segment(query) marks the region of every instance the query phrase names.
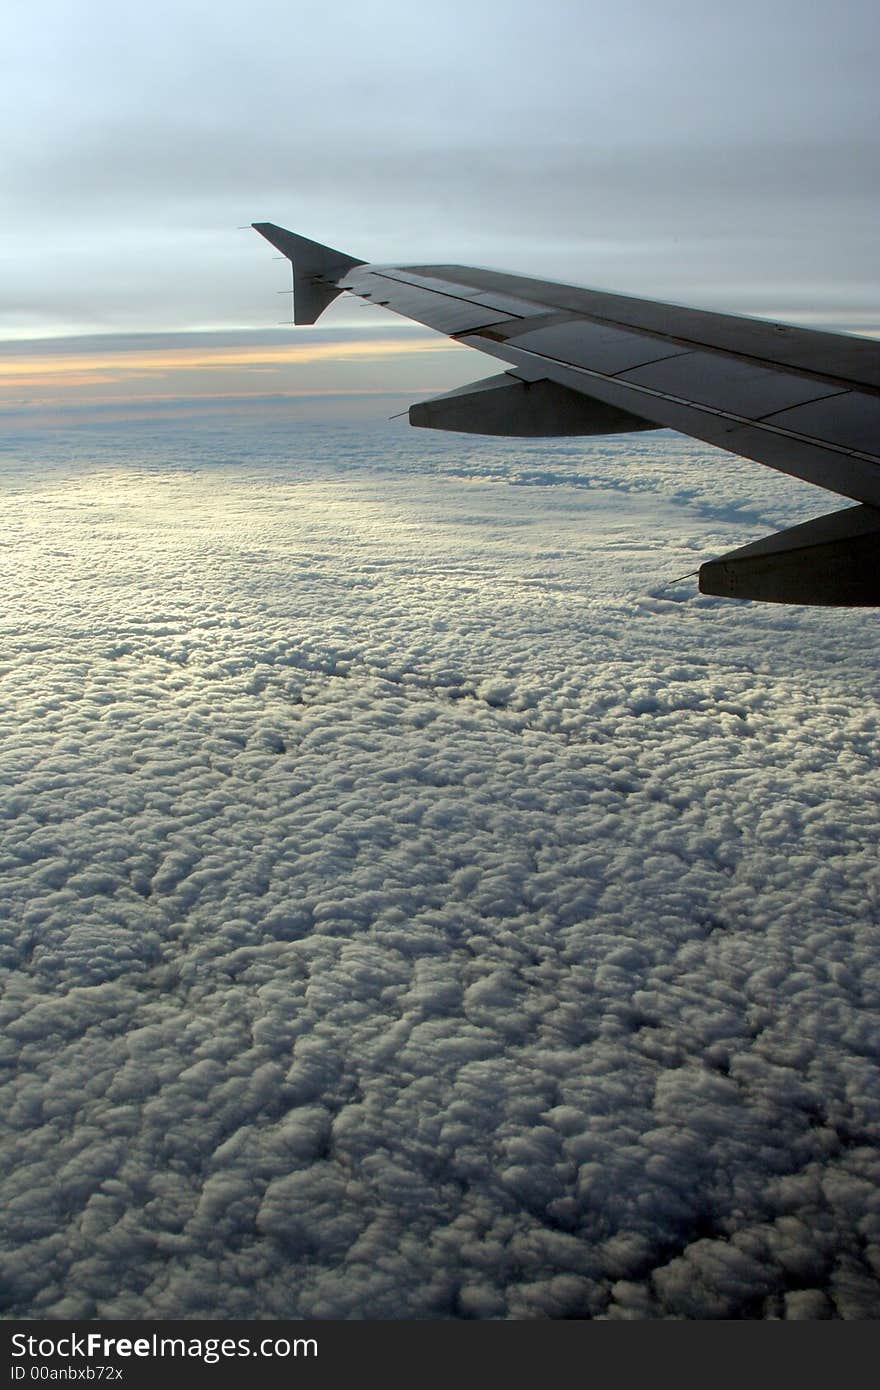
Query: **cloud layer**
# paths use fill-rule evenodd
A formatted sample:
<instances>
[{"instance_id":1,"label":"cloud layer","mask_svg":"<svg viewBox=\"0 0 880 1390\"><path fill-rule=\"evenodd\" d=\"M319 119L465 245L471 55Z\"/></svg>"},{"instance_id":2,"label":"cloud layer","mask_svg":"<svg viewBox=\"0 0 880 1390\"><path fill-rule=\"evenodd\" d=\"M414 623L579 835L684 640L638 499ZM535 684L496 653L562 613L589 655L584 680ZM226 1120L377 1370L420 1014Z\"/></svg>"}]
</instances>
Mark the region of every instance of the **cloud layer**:
<instances>
[{"instance_id":1,"label":"cloud layer","mask_svg":"<svg viewBox=\"0 0 880 1390\"><path fill-rule=\"evenodd\" d=\"M7 1317L875 1317L880 1309L876 706L873 615L739 605L694 596L693 582L664 583L719 550L822 509L810 489L671 436L579 444L485 445L392 430L267 430L256 458L247 427L45 436L44 455L7 446L9 545L4 594L3 852L4 1090Z\"/></svg>"}]
</instances>

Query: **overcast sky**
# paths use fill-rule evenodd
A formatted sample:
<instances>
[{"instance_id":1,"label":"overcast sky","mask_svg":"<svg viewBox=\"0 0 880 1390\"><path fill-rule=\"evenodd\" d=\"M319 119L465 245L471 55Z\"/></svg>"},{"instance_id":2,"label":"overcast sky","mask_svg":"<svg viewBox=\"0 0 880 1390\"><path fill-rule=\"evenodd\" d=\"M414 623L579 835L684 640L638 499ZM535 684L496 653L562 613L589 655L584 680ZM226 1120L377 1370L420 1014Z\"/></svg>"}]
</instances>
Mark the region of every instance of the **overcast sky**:
<instances>
[{"instance_id":1,"label":"overcast sky","mask_svg":"<svg viewBox=\"0 0 880 1390\"><path fill-rule=\"evenodd\" d=\"M879 24L870 0L846 0L834 7L798 0L746 0L734 8L697 0L628 0L612 5L591 0L452 0L430 7L385 0L372 4L158 0L146 8L91 0L8 1L4 14L2 94L5 205L0 238L4 282L0 339L92 332L265 328L285 316L286 269L244 224L269 218L371 260L460 260L689 302L869 329L880 324L876 266ZM368 312L339 306L332 321L363 323Z\"/></svg>"}]
</instances>

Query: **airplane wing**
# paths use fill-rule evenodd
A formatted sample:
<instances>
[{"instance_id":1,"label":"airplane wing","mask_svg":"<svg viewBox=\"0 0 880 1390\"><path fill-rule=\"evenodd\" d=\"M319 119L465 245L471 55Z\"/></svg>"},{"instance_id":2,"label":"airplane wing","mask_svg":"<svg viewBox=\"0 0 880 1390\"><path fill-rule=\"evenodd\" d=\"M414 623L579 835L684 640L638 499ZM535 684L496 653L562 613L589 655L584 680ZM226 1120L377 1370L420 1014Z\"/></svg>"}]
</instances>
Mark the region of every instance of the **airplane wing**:
<instances>
[{"instance_id":1,"label":"airplane wing","mask_svg":"<svg viewBox=\"0 0 880 1390\"><path fill-rule=\"evenodd\" d=\"M880 344L874 341L672 305L470 267L439 265L393 266L368 264L266 222L252 226L293 262L295 323L311 323L344 290L426 325L510 365L505 372L410 407L412 425L487 434L521 436L588 435L668 427L819 486L859 503L736 550L701 567L698 582L703 593L780 602L849 606L880 606Z\"/></svg>"}]
</instances>

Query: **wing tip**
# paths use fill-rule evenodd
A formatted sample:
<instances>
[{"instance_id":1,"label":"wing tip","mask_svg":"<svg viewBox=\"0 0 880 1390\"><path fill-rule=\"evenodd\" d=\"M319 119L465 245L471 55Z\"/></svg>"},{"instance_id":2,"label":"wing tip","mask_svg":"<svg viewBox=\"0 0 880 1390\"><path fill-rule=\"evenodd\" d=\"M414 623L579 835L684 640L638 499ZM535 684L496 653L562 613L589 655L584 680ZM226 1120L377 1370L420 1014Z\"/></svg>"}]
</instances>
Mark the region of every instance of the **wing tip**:
<instances>
[{"instance_id":1,"label":"wing tip","mask_svg":"<svg viewBox=\"0 0 880 1390\"><path fill-rule=\"evenodd\" d=\"M271 222L255 222L250 225L292 263L294 278L294 322L298 325L311 325L341 291L338 283L352 268L365 263L326 245L309 239Z\"/></svg>"}]
</instances>

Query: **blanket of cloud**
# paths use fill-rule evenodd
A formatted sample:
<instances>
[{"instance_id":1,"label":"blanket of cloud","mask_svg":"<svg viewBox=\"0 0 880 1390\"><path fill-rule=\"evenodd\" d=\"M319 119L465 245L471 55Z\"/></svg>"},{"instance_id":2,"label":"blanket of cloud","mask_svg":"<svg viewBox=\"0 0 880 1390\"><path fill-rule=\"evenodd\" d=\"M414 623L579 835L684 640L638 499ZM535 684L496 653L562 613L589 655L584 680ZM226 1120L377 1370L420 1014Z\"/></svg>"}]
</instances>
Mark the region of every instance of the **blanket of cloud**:
<instances>
[{"instance_id":1,"label":"blanket of cloud","mask_svg":"<svg viewBox=\"0 0 880 1390\"><path fill-rule=\"evenodd\" d=\"M878 953L876 615L732 603L698 596L693 580L669 582L722 549L829 508L825 495L670 434L556 444L436 438L393 426L299 426L267 417L264 428L233 420L83 428L6 438L2 744L4 1316L48 1318L875 1318L880 1310L880 957Z\"/></svg>"}]
</instances>

